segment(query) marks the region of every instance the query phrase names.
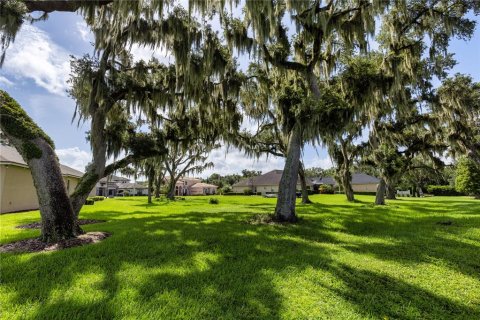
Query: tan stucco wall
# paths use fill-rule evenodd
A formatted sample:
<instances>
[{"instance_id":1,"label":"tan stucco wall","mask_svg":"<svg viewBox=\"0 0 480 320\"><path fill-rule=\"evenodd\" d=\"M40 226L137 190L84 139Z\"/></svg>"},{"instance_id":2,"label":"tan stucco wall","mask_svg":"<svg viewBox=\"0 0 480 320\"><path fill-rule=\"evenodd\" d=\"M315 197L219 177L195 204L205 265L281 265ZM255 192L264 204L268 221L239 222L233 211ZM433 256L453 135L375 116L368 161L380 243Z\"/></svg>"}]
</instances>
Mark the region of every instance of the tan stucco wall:
<instances>
[{"instance_id":1,"label":"tan stucco wall","mask_svg":"<svg viewBox=\"0 0 480 320\"><path fill-rule=\"evenodd\" d=\"M352 185L353 192L376 192L377 188L377 184L356 184Z\"/></svg>"},{"instance_id":2,"label":"tan stucco wall","mask_svg":"<svg viewBox=\"0 0 480 320\"><path fill-rule=\"evenodd\" d=\"M257 187L253 189L256 189L255 192L259 192L263 195L267 193L278 193L279 191L279 186L275 185L271 185L267 186L255 186ZM232 187L232 192L237 193L243 193L245 189L249 188L247 187ZM299 189L300 191L301 187L298 183L297 188L298 191Z\"/></svg>"},{"instance_id":3,"label":"tan stucco wall","mask_svg":"<svg viewBox=\"0 0 480 320\"><path fill-rule=\"evenodd\" d=\"M190 191L191 195L201 195L205 194L203 192L204 187L193 187L189 189L191 190ZM216 192L217 188L210 187L210 194L216 194Z\"/></svg>"},{"instance_id":4,"label":"tan stucco wall","mask_svg":"<svg viewBox=\"0 0 480 320\"><path fill-rule=\"evenodd\" d=\"M1 196L0 201L0 213L4 213L18 211L38 209L38 200L32 177L29 169L17 166L7 165L9 166L0 165L0 192ZM64 177L64 181L67 186L67 180L70 180L69 193L72 194L79 180L78 178L68 177Z\"/></svg>"}]
</instances>

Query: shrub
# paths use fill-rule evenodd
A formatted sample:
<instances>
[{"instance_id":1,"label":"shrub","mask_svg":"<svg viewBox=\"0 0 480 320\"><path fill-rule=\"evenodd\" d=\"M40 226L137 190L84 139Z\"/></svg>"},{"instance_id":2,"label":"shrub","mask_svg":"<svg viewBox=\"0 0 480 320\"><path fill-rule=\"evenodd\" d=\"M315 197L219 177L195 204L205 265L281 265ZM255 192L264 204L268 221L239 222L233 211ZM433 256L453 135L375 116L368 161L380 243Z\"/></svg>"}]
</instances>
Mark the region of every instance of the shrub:
<instances>
[{"instance_id":1,"label":"shrub","mask_svg":"<svg viewBox=\"0 0 480 320\"><path fill-rule=\"evenodd\" d=\"M332 186L324 184L323 184L319 186L319 193L322 194L334 194L334 188Z\"/></svg>"},{"instance_id":2,"label":"shrub","mask_svg":"<svg viewBox=\"0 0 480 320\"><path fill-rule=\"evenodd\" d=\"M96 196L88 198L92 200L95 201L102 201L106 198L103 196Z\"/></svg>"},{"instance_id":3,"label":"shrub","mask_svg":"<svg viewBox=\"0 0 480 320\"><path fill-rule=\"evenodd\" d=\"M94 205L95 201L92 199L86 199L85 204L86 205Z\"/></svg>"},{"instance_id":4,"label":"shrub","mask_svg":"<svg viewBox=\"0 0 480 320\"><path fill-rule=\"evenodd\" d=\"M248 188L243 190L244 195L253 195L253 191L250 189Z\"/></svg>"},{"instance_id":5,"label":"shrub","mask_svg":"<svg viewBox=\"0 0 480 320\"><path fill-rule=\"evenodd\" d=\"M210 204L219 204L219 200L216 198L210 198L209 201Z\"/></svg>"},{"instance_id":6,"label":"shrub","mask_svg":"<svg viewBox=\"0 0 480 320\"><path fill-rule=\"evenodd\" d=\"M446 185L431 185L427 186L427 192L436 196L458 196L463 194L459 192L454 187Z\"/></svg>"},{"instance_id":7,"label":"shrub","mask_svg":"<svg viewBox=\"0 0 480 320\"><path fill-rule=\"evenodd\" d=\"M480 165L473 160L469 158L464 157L458 162L457 166L455 183L457 191L462 192L466 194L473 195L480 195Z\"/></svg>"}]
</instances>

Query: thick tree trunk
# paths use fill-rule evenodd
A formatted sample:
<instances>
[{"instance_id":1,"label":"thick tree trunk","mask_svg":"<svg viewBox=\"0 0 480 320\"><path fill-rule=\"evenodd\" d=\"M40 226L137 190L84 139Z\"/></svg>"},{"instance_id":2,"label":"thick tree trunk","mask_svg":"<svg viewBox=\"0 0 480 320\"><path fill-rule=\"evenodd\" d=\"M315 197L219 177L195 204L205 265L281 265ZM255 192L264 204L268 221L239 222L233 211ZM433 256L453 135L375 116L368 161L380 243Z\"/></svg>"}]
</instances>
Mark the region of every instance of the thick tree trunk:
<instances>
[{"instance_id":1,"label":"thick tree trunk","mask_svg":"<svg viewBox=\"0 0 480 320\"><path fill-rule=\"evenodd\" d=\"M386 184L384 179L381 179L377 188L376 196L375 200L375 204L378 205L385 205L385 200Z\"/></svg>"},{"instance_id":2,"label":"thick tree trunk","mask_svg":"<svg viewBox=\"0 0 480 320\"><path fill-rule=\"evenodd\" d=\"M394 185L390 183L386 183L386 198L390 200L395 200L396 198L396 189Z\"/></svg>"},{"instance_id":3,"label":"thick tree trunk","mask_svg":"<svg viewBox=\"0 0 480 320\"><path fill-rule=\"evenodd\" d=\"M148 203L151 204L152 202L152 191L155 174L154 170L150 170L148 177Z\"/></svg>"},{"instance_id":4,"label":"thick tree trunk","mask_svg":"<svg viewBox=\"0 0 480 320\"><path fill-rule=\"evenodd\" d=\"M56 242L63 239L76 237L75 224L75 217L55 152L53 143L50 139L25 112L18 103L5 92L0 89L0 129L21 155L24 160L29 166L37 194L41 218L41 239L46 242Z\"/></svg>"},{"instance_id":5,"label":"thick tree trunk","mask_svg":"<svg viewBox=\"0 0 480 320\"><path fill-rule=\"evenodd\" d=\"M352 183L349 177L344 177L342 178L343 188L348 201L353 202L351 201L355 201L355 195L353 192Z\"/></svg>"},{"instance_id":6,"label":"thick tree trunk","mask_svg":"<svg viewBox=\"0 0 480 320\"><path fill-rule=\"evenodd\" d=\"M168 184L168 188L167 195L166 194L167 199L174 200L175 198L175 193L176 179L172 179L172 177L171 176Z\"/></svg>"},{"instance_id":7,"label":"thick tree trunk","mask_svg":"<svg viewBox=\"0 0 480 320\"><path fill-rule=\"evenodd\" d=\"M31 141L35 147L41 150L41 158L25 159L30 169L35 187L37 192L41 217L41 237L44 242L56 242L60 240L72 238L77 235L75 224L75 216L68 195L56 155L50 145L41 138L38 138Z\"/></svg>"},{"instance_id":8,"label":"thick tree trunk","mask_svg":"<svg viewBox=\"0 0 480 320\"><path fill-rule=\"evenodd\" d=\"M296 124L290 135L284 169L280 182L277 202L275 210L275 219L279 221L294 222L297 220L295 212L296 198L296 190L298 175L302 142L301 131Z\"/></svg>"},{"instance_id":9,"label":"thick tree trunk","mask_svg":"<svg viewBox=\"0 0 480 320\"><path fill-rule=\"evenodd\" d=\"M355 201L353 187L352 189L351 180L351 175L349 171L342 173L342 178L341 176L342 183L347 200L351 202Z\"/></svg>"},{"instance_id":10,"label":"thick tree trunk","mask_svg":"<svg viewBox=\"0 0 480 320\"><path fill-rule=\"evenodd\" d=\"M309 195L308 193L306 180L303 162L300 162L299 167L299 177L301 182L302 194L302 203L304 204L308 204L312 203L310 199L309 200Z\"/></svg>"},{"instance_id":11,"label":"thick tree trunk","mask_svg":"<svg viewBox=\"0 0 480 320\"><path fill-rule=\"evenodd\" d=\"M161 175L159 174L157 178L155 180L155 198L160 198L161 179Z\"/></svg>"}]
</instances>

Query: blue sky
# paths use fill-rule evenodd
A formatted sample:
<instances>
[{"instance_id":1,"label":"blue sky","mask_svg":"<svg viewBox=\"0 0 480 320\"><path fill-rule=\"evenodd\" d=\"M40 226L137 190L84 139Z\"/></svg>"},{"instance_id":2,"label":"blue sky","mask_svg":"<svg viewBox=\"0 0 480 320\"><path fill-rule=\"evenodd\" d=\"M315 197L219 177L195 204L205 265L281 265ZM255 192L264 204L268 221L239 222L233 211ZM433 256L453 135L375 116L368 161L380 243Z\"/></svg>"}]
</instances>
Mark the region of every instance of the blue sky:
<instances>
[{"instance_id":1,"label":"blue sky","mask_svg":"<svg viewBox=\"0 0 480 320\"><path fill-rule=\"evenodd\" d=\"M8 51L4 66L0 71L0 88L4 89L22 105L27 112L55 141L56 150L61 162L82 171L91 158L90 146L85 139L85 133L89 128L88 122L77 127L77 122L71 122L75 106L74 101L64 92L68 88L69 66L70 55L80 56L92 52L91 37L81 16L73 13L52 13L47 21L30 24L25 24ZM240 151L222 148L213 152L209 159L215 163L215 168L206 171L202 176L207 176L213 172L224 174L231 173L238 173L245 168L266 171L283 168L283 160L275 157L262 157L258 159L252 159L245 156ZM450 73L458 72L472 75L475 81L480 81L480 31L478 27L471 41L452 40L450 48L459 64ZM326 167L332 166L325 149L306 146L303 157L307 167L315 166ZM135 57L147 59L153 54L148 50L136 47L133 49ZM154 53L167 60L164 53ZM479 16L474 19L480 24Z\"/></svg>"}]
</instances>

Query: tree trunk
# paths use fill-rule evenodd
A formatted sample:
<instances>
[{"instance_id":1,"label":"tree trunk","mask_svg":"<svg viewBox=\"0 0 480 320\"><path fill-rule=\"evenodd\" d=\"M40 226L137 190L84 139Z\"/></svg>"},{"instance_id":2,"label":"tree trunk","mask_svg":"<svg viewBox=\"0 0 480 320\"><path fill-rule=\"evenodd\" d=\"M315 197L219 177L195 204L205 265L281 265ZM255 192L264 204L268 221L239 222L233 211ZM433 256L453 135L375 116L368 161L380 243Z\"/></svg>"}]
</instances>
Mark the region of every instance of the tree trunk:
<instances>
[{"instance_id":1,"label":"tree trunk","mask_svg":"<svg viewBox=\"0 0 480 320\"><path fill-rule=\"evenodd\" d=\"M375 203L377 205L385 205L385 200L386 184L384 179L382 178L377 188Z\"/></svg>"},{"instance_id":2,"label":"tree trunk","mask_svg":"<svg viewBox=\"0 0 480 320\"><path fill-rule=\"evenodd\" d=\"M344 190L344 192L348 201L352 202L355 201L353 187L352 189L351 180L351 175L349 171L347 171L342 173L342 177L341 178Z\"/></svg>"},{"instance_id":3,"label":"tree trunk","mask_svg":"<svg viewBox=\"0 0 480 320\"><path fill-rule=\"evenodd\" d=\"M395 200L396 198L396 189L393 184L389 183L386 183L386 194L387 192L386 198L390 200Z\"/></svg>"},{"instance_id":4,"label":"tree trunk","mask_svg":"<svg viewBox=\"0 0 480 320\"><path fill-rule=\"evenodd\" d=\"M287 150L287 154L283 173L280 181L278 197L275 212L275 219L278 221L295 222L297 219L295 212L296 198L296 188L298 176L300 157L302 142L301 131L296 124L290 135Z\"/></svg>"},{"instance_id":5,"label":"tree trunk","mask_svg":"<svg viewBox=\"0 0 480 320\"><path fill-rule=\"evenodd\" d=\"M160 198L161 179L161 175L160 172L155 180L155 198Z\"/></svg>"},{"instance_id":6,"label":"tree trunk","mask_svg":"<svg viewBox=\"0 0 480 320\"><path fill-rule=\"evenodd\" d=\"M31 141L37 148L41 150L42 155L39 159L34 158L29 160L25 159L31 171L33 180L37 193L41 217L41 237L44 242L57 242L60 240L72 238L77 235L75 224L75 216L69 198L56 155L50 145L41 138L38 138Z\"/></svg>"},{"instance_id":7,"label":"tree trunk","mask_svg":"<svg viewBox=\"0 0 480 320\"><path fill-rule=\"evenodd\" d=\"M168 185L167 198L167 199L172 200L176 199L175 198L175 193L176 179L173 179L171 175Z\"/></svg>"},{"instance_id":8,"label":"tree trunk","mask_svg":"<svg viewBox=\"0 0 480 320\"><path fill-rule=\"evenodd\" d=\"M15 147L29 167L37 194L41 218L41 239L46 242L56 242L60 240L72 238L77 235L75 225L75 216L71 205L52 141L35 123L25 112L16 101L5 92L0 90L0 128L10 142Z\"/></svg>"},{"instance_id":9,"label":"tree trunk","mask_svg":"<svg viewBox=\"0 0 480 320\"><path fill-rule=\"evenodd\" d=\"M106 158L106 144L105 137L103 133L106 120L106 115L104 109L96 105L92 107L93 111L91 111L92 115L90 140L93 154L93 162L87 167L87 171L81 179L70 199L76 217L78 218L79 213L89 194L99 180L105 176Z\"/></svg>"},{"instance_id":10,"label":"tree trunk","mask_svg":"<svg viewBox=\"0 0 480 320\"><path fill-rule=\"evenodd\" d=\"M148 203L151 204L152 202L152 191L155 174L154 170L152 169L149 170L148 181Z\"/></svg>"},{"instance_id":11,"label":"tree trunk","mask_svg":"<svg viewBox=\"0 0 480 320\"><path fill-rule=\"evenodd\" d=\"M301 182L302 192L302 203L304 204L308 204L312 203L310 199L309 200L309 196L307 188L306 179L305 175L303 162L300 162L299 167L299 177Z\"/></svg>"}]
</instances>

